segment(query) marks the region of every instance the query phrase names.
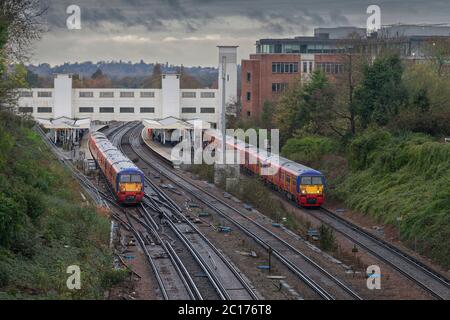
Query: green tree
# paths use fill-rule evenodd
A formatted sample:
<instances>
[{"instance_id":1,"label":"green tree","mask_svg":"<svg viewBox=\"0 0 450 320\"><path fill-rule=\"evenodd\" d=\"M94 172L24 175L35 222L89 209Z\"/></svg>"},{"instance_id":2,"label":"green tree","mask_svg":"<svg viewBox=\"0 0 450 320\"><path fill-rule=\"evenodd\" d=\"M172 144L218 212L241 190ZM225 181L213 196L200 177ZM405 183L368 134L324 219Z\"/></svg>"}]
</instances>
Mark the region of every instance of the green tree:
<instances>
[{"instance_id":1,"label":"green tree","mask_svg":"<svg viewBox=\"0 0 450 320\"><path fill-rule=\"evenodd\" d=\"M357 114L364 129L371 123L375 123L379 125L385 125L407 104L408 96L407 91L402 81L403 68L399 55L388 55L386 56L378 57L371 65L367 64L364 69L362 83L354 90L354 100Z\"/></svg>"},{"instance_id":2,"label":"green tree","mask_svg":"<svg viewBox=\"0 0 450 320\"><path fill-rule=\"evenodd\" d=\"M261 127L265 129L271 129L273 126L274 107L271 102L266 100L263 105L263 108L261 116Z\"/></svg>"},{"instance_id":3,"label":"green tree","mask_svg":"<svg viewBox=\"0 0 450 320\"><path fill-rule=\"evenodd\" d=\"M330 109L334 105L335 93L334 88L328 80L325 74L321 70L316 70L309 81L304 84L300 83L293 84L290 88L280 99L275 117L277 126L280 130L280 140L282 144L297 133L301 135L308 134L330 135L333 130L332 124L334 116Z\"/></svg>"}]
</instances>

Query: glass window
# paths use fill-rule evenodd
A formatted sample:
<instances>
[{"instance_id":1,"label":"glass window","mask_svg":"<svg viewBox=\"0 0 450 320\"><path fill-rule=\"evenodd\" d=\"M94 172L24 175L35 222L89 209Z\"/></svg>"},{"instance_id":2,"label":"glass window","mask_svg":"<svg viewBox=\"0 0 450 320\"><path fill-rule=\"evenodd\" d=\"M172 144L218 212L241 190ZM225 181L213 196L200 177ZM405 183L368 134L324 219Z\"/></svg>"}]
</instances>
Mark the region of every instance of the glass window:
<instances>
[{"instance_id":1,"label":"glass window","mask_svg":"<svg viewBox=\"0 0 450 320\"><path fill-rule=\"evenodd\" d=\"M131 175L131 182L134 183L138 183L142 182L142 179L140 175Z\"/></svg>"},{"instance_id":2,"label":"glass window","mask_svg":"<svg viewBox=\"0 0 450 320\"><path fill-rule=\"evenodd\" d=\"M124 92L120 92L120 97L123 98L133 98L134 96L134 92L126 91Z\"/></svg>"},{"instance_id":3,"label":"glass window","mask_svg":"<svg viewBox=\"0 0 450 320\"><path fill-rule=\"evenodd\" d=\"M131 176L126 174L122 174L121 176L120 174L120 182L123 183L129 183L131 180Z\"/></svg>"},{"instance_id":4,"label":"glass window","mask_svg":"<svg viewBox=\"0 0 450 320\"><path fill-rule=\"evenodd\" d=\"M79 97L82 98L91 98L95 95L94 94L93 92L81 91L79 93Z\"/></svg>"},{"instance_id":5,"label":"glass window","mask_svg":"<svg viewBox=\"0 0 450 320\"><path fill-rule=\"evenodd\" d=\"M208 108L204 107L206 108L201 108L200 113L215 113L215 108Z\"/></svg>"},{"instance_id":6,"label":"glass window","mask_svg":"<svg viewBox=\"0 0 450 320\"><path fill-rule=\"evenodd\" d=\"M19 97L31 97L33 96L33 92L31 91L22 91L20 92L19 93Z\"/></svg>"},{"instance_id":7,"label":"glass window","mask_svg":"<svg viewBox=\"0 0 450 320\"><path fill-rule=\"evenodd\" d=\"M132 107L121 107L120 109L120 113L134 113L134 108Z\"/></svg>"},{"instance_id":8,"label":"glass window","mask_svg":"<svg viewBox=\"0 0 450 320\"><path fill-rule=\"evenodd\" d=\"M114 113L114 108L112 107L100 107L99 110L100 113Z\"/></svg>"},{"instance_id":9,"label":"glass window","mask_svg":"<svg viewBox=\"0 0 450 320\"><path fill-rule=\"evenodd\" d=\"M154 113L155 109L154 107L141 107L140 109L140 113Z\"/></svg>"},{"instance_id":10,"label":"glass window","mask_svg":"<svg viewBox=\"0 0 450 320\"><path fill-rule=\"evenodd\" d=\"M196 98L196 92L182 92L182 98Z\"/></svg>"},{"instance_id":11,"label":"glass window","mask_svg":"<svg viewBox=\"0 0 450 320\"><path fill-rule=\"evenodd\" d=\"M92 113L94 112L94 108L92 107L80 107L79 110L80 113Z\"/></svg>"},{"instance_id":12,"label":"glass window","mask_svg":"<svg viewBox=\"0 0 450 320\"><path fill-rule=\"evenodd\" d=\"M22 113L33 113L33 107L19 107L19 112Z\"/></svg>"},{"instance_id":13,"label":"glass window","mask_svg":"<svg viewBox=\"0 0 450 320\"><path fill-rule=\"evenodd\" d=\"M247 72L247 82L250 82L251 80L251 73L249 72ZM273 69L273 66L272 67Z\"/></svg>"},{"instance_id":14,"label":"glass window","mask_svg":"<svg viewBox=\"0 0 450 320\"><path fill-rule=\"evenodd\" d=\"M215 93L213 92L201 92L201 98L213 98L215 97Z\"/></svg>"},{"instance_id":15,"label":"glass window","mask_svg":"<svg viewBox=\"0 0 450 320\"><path fill-rule=\"evenodd\" d=\"M114 92L100 92L99 97L102 98L113 98L114 96Z\"/></svg>"},{"instance_id":16,"label":"glass window","mask_svg":"<svg viewBox=\"0 0 450 320\"><path fill-rule=\"evenodd\" d=\"M140 93L140 97L143 98L154 98L155 94L153 91L143 91L141 92Z\"/></svg>"},{"instance_id":17,"label":"glass window","mask_svg":"<svg viewBox=\"0 0 450 320\"><path fill-rule=\"evenodd\" d=\"M53 97L52 96L52 92L48 91L42 91L38 92L38 97L45 98Z\"/></svg>"},{"instance_id":18,"label":"glass window","mask_svg":"<svg viewBox=\"0 0 450 320\"><path fill-rule=\"evenodd\" d=\"M196 108L194 107L183 107L182 109L182 113L196 113Z\"/></svg>"},{"instance_id":19,"label":"glass window","mask_svg":"<svg viewBox=\"0 0 450 320\"><path fill-rule=\"evenodd\" d=\"M247 92L246 97L247 101L250 101L251 99L251 92Z\"/></svg>"},{"instance_id":20,"label":"glass window","mask_svg":"<svg viewBox=\"0 0 450 320\"><path fill-rule=\"evenodd\" d=\"M38 107L38 111L36 112L41 113L50 113L52 112L52 108L50 107Z\"/></svg>"},{"instance_id":21,"label":"glass window","mask_svg":"<svg viewBox=\"0 0 450 320\"><path fill-rule=\"evenodd\" d=\"M322 177L318 176L313 176L315 177L302 177L301 180L301 184L304 185L322 185Z\"/></svg>"}]
</instances>

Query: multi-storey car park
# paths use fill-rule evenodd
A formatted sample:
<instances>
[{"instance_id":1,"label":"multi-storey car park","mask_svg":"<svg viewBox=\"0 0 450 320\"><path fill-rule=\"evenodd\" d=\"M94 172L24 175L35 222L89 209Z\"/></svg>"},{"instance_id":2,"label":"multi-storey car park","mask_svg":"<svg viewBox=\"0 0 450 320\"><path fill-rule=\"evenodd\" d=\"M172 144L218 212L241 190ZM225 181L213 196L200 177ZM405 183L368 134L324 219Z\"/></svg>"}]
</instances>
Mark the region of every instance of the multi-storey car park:
<instances>
[{"instance_id":1,"label":"multi-storey car park","mask_svg":"<svg viewBox=\"0 0 450 320\"><path fill-rule=\"evenodd\" d=\"M41 88L19 89L19 98L17 112L31 114L35 119L47 121L65 118L70 119L88 119L92 121L130 121L146 119L158 120L170 117L185 120L199 119L210 123L212 127L217 127L223 109L222 104L222 67L225 62L225 81L226 103L234 103L237 98L237 46L219 46L219 84L218 89L209 88L199 89L180 89L180 75L175 73L162 73L162 88L129 89L121 88L73 88L71 74L55 74L53 88Z\"/></svg>"}]
</instances>

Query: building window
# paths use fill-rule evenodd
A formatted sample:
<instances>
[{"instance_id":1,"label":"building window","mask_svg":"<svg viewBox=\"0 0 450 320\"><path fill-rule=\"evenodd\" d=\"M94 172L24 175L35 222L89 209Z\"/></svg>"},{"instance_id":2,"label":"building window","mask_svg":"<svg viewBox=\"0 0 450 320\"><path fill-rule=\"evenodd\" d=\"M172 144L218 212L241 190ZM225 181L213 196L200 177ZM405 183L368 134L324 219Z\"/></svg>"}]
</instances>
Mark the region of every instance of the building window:
<instances>
[{"instance_id":1,"label":"building window","mask_svg":"<svg viewBox=\"0 0 450 320\"><path fill-rule=\"evenodd\" d=\"M153 107L141 107L140 109L140 113L153 113L155 112L155 108Z\"/></svg>"},{"instance_id":2,"label":"building window","mask_svg":"<svg viewBox=\"0 0 450 320\"><path fill-rule=\"evenodd\" d=\"M80 107L79 109L79 113L92 113L94 112L94 108L92 107Z\"/></svg>"},{"instance_id":3,"label":"building window","mask_svg":"<svg viewBox=\"0 0 450 320\"><path fill-rule=\"evenodd\" d=\"M196 92L182 92L182 98L196 98Z\"/></svg>"},{"instance_id":4,"label":"building window","mask_svg":"<svg viewBox=\"0 0 450 320\"><path fill-rule=\"evenodd\" d=\"M93 98L94 94L93 92L84 91L80 91L79 93L79 97L82 98Z\"/></svg>"},{"instance_id":5,"label":"building window","mask_svg":"<svg viewBox=\"0 0 450 320\"><path fill-rule=\"evenodd\" d=\"M201 92L201 98L213 98L215 97L215 93L213 92Z\"/></svg>"},{"instance_id":6,"label":"building window","mask_svg":"<svg viewBox=\"0 0 450 320\"><path fill-rule=\"evenodd\" d=\"M272 73L298 73L298 63L296 62L291 63L287 62L273 62L272 65Z\"/></svg>"},{"instance_id":7,"label":"building window","mask_svg":"<svg viewBox=\"0 0 450 320\"><path fill-rule=\"evenodd\" d=\"M38 108L37 112L40 113L52 113L52 108L50 107L38 107Z\"/></svg>"},{"instance_id":8,"label":"building window","mask_svg":"<svg viewBox=\"0 0 450 320\"><path fill-rule=\"evenodd\" d=\"M140 97L143 98L153 98L155 97L155 93L152 91L144 91L140 92Z\"/></svg>"},{"instance_id":9,"label":"building window","mask_svg":"<svg viewBox=\"0 0 450 320\"><path fill-rule=\"evenodd\" d=\"M246 99L247 101L251 101L251 92L247 92L246 95Z\"/></svg>"},{"instance_id":10,"label":"building window","mask_svg":"<svg viewBox=\"0 0 450 320\"><path fill-rule=\"evenodd\" d=\"M31 97L33 96L33 92L31 91L20 91L19 93L19 97L25 98L26 97Z\"/></svg>"},{"instance_id":11,"label":"building window","mask_svg":"<svg viewBox=\"0 0 450 320\"><path fill-rule=\"evenodd\" d=\"M100 92L100 93L99 97L102 98L114 98L114 92Z\"/></svg>"},{"instance_id":12,"label":"building window","mask_svg":"<svg viewBox=\"0 0 450 320\"><path fill-rule=\"evenodd\" d=\"M114 107L100 107L99 110L100 113L114 113Z\"/></svg>"},{"instance_id":13,"label":"building window","mask_svg":"<svg viewBox=\"0 0 450 320\"><path fill-rule=\"evenodd\" d=\"M247 78L246 76L247 82L251 82L251 73L249 72L247 72Z\"/></svg>"},{"instance_id":14,"label":"building window","mask_svg":"<svg viewBox=\"0 0 450 320\"><path fill-rule=\"evenodd\" d=\"M288 83L272 83L272 92L274 93L278 93L286 90L288 86Z\"/></svg>"},{"instance_id":15,"label":"building window","mask_svg":"<svg viewBox=\"0 0 450 320\"><path fill-rule=\"evenodd\" d=\"M132 107L121 107L120 109L120 113L134 113L134 108Z\"/></svg>"},{"instance_id":16,"label":"building window","mask_svg":"<svg viewBox=\"0 0 450 320\"><path fill-rule=\"evenodd\" d=\"M312 73L313 71L313 63L311 60L309 63L309 72Z\"/></svg>"},{"instance_id":17,"label":"building window","mask_svg":"<svg viewBox=\"0 0 450 320\"><path fill-rule=\"evenodd\" d=\"M33 113L33 107L20 107L18 108L19 112L20 113Z\"/></svg>"},{"instance_id":18,"label":"building window","mask_svg":"<svg viewBox=\"0 0 450 320\"><path fill-rule=\"evenodd\" d=\"M317 63L316 66L317 68L327 74L339 74L344 72L344 66L343 64L335 63Z\"/></svg>"},{"instance_id":19,"label":"building window","mask_svg":"<svg viewBox=\"0 0 450 320\"><path fill-rule=\"evenodd\" d=\"M38 97L43 98L48 98L52 97L52 92L50 91L42 91L38 92Z\"/></svg>"},{"instance_id":20,"label":"building window","mask_svg":"<svg viewBox=\"0 0 450 320\"><path fill-rule=\"evenodd\" d=\"M183 107L182 109L182 113L196 113L196 108L194 107Z\"/></svg>"},{"instance_id":21,"label":"building window","mask_svg":"<svg viewBox=\"0 0 450 320\"><path fill-rule=\"evenodd\" d=\"M120 97L123 98L133 98L134 96L134 92L130 91L126 91L124 92L120 92Z\"/></svg>"},{"instance_id":22,"label":"building window","mask_svg":"<svg viewBox=\"0 0 450 320\"><path fill-rule=\"evenodd\" d=\"M303 62L303 73L308 73L308 72L307 65L308 67L307 62Z\"/></svg>"},{"instance_id":23,"label":"building window","mask_svg":"<svg viewBox=\"0 0 450 320\"><path fill-rule=\"evenodd\" d=\"M205 108L201 108L200 113L215 113L215 108L203 107Z\"/></svg>"},{"instance_id":24,"label":"building window","mask_svg":"<svg viewBox=\"0 0 450 320\"><path fill-rule=\"evenodd\" d=\"M247 111L247 117L250 117L251 115L251 111Z\"/></svg>"}]
</instances>

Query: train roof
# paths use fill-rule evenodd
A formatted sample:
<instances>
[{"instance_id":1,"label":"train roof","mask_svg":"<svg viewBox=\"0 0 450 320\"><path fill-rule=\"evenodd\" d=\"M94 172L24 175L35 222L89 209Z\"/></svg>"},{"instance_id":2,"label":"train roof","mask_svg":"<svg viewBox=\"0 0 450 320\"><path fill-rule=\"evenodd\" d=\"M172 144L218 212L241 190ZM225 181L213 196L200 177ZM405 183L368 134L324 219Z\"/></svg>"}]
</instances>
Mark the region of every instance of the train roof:
<instances>
[{"instance_id":1,"label":"train roof","mask_svg":"<svg viewBox=\"0 0 450 320\"><path fill-rule=\"evenodd\" d=\"M142 174L142 172L132 161L116 148L104 134L100 132L94 132L90 134L95 140L98 147L101 152L105 154L108 160L117 171L118 172L131 170L132 171L137 171Z\"/></svg>"},{"instance_id":2,"label":"train roof","mask_svg":"<svg viewBox=\"0 0 450 320\"><path fill-rule=\"evenodd\" d=\"M262 149L260 149L255 146L250 144L231 136L227 136L226 140L227 144L231 144L240 150L244 150L250 154L257 157L261 162L271 164L282 167L290 172L296 176L307 174L310 175L318 175L322 176L323 174L319 171L285 158ZM216 130L211 130L207 133L220 139L220 132Z\"/></svg>"}]
</instances>

